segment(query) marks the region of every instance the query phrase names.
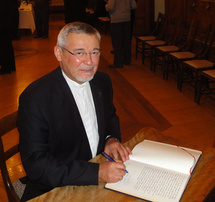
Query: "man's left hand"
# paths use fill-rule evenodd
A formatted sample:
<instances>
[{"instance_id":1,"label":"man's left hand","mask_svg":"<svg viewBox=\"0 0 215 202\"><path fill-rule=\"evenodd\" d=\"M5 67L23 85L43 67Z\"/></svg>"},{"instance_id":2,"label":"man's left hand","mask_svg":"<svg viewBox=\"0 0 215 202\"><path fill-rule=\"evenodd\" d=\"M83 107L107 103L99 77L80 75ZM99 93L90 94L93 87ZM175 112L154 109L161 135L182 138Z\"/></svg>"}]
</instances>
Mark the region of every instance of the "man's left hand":
<instances>
[{"instance_id":1,"label":"man's left hand","mask_svg":"<svg viewBox=\"0 0 215 202\"><path fill-rule=\"evenodd\" d=\"M106 143L104 151L106 153L109 155L111 155L112 154L114 159L116 160L120 160L119 156L120 154L121 159L123 162L129 159L129 155L131 154L131 150L126 146L125 146L114 138L109 138Z\"/></svg>"}]
</instances>

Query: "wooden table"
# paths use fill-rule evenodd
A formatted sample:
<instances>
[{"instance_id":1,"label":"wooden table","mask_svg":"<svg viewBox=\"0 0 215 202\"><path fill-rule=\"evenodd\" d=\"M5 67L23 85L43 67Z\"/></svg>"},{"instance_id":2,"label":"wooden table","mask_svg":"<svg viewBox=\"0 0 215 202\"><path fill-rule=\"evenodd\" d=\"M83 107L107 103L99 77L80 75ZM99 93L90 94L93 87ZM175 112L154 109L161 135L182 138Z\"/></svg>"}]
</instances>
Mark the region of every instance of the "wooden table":
<instances>
[{"instance_id":1,"label":"wooden table","mask_svg":"<svg viewBox=\"0 0 215 202\"><path fill-rule=\"evenodd\" d=\"M201 150L203 153L194 170L192 176L182 197L181 202L203 201L203 200L214 186L215 184L215 148L206 147L200 146L191 146L164 135L160 132L155 129L151 128L144 128L137 133L132 139L125 144L132 149L138 143L146 139L172 144L174 144L199 150ZM97 186L67 186L53 189L49 192L42 195L31 200L31 202L40 202L44 201L48 202L59 201L63 202L74 201L79 201L106 202L111 202L118 201L116 202L144 201L139 199L119 193L105 189L104 188L105 183L101 183ZM105 161L104 157L101 155L99 155L90 161L95 162L100 162Z\"/></svg>"}]
</instances>

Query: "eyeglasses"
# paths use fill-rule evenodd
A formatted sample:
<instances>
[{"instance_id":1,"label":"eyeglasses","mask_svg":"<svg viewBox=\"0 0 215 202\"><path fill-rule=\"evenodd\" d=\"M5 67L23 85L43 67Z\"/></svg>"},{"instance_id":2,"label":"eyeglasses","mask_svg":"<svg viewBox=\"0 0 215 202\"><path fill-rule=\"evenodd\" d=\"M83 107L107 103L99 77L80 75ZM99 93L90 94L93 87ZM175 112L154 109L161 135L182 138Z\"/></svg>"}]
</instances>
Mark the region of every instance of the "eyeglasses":
<instances>
[{"instance_id":1,"label":"eyeglasses","mask_svg":"<svg viewBox=\"0 0 215 202\"><path fill-rule=\"evenodd\" d=\"M72 55L75 56L80 59L84 59L88 54L92 57L94 58L98 58L100 55L101 51L100 49L96 49L92 51L87 53L87 52L80 50L76 50L72 52L67 49L63 47L60 47L64 50L65 50Z\"/></svg>"}]
</instances>

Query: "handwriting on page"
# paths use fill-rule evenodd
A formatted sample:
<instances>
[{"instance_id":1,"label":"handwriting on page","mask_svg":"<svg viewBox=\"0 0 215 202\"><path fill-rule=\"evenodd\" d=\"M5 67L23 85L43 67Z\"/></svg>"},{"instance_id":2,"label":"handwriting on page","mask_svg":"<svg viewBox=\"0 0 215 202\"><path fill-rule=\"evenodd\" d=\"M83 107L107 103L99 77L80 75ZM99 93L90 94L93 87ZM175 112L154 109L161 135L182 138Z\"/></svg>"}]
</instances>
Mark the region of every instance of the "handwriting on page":
<instances>
[{"instance_id":1,"label":"handwriting on page","mask_svg":"<svg viewBox=\"0 0 215 202\"><path fill-rule=\"evenodd\" d=\"M179 189L183 183L184 177L183 175L176 173L171 173L165 170L161 170L156 168L149 167L145 166L147 167L144 167L140 174L139 174L137 182L134 187L135 190L138 190L146 193L152 195L170 199L176 199L177 195L178 195ZM142 184L141 181L145 181Z\"/></svg>"},{"instance_id":2,"label":"handwriting on page","mask_svg":"<svg viewBox=\"0 0 215 202\"><path fill-rule=\"evenodd\" d=\"M124 176L123 180L115 184L115 186L111 185L117 190L119 186L121 191L122 189L126 193L131 193L137 196L144 195L146 199L157 201L166 201L164 202L179 201L180 199L180 191L182 191L185 186L187 182L187 175L178 173L177 172L159 168L154 166L150 166L146 164L141 164L137 162L131 162L133 163L126 162L126 167L129 173Z\"/></svg>"}]
</instances>

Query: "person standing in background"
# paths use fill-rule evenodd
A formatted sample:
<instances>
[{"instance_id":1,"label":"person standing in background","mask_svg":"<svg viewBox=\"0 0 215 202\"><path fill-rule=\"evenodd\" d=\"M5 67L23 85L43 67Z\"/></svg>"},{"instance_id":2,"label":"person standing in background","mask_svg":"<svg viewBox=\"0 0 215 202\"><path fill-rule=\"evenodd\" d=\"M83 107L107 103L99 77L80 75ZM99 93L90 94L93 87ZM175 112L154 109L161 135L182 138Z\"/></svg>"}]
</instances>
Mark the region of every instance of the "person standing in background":
<instances>
[{"instance_id":1,"label":"person standing in background","mask_svg":"<svg viewBox=\"0 0 215 202\"><path fill-rule=\"evenodd\" d=\"M131 9L131 40L132 42L133 30L135 18L135 15L136 7L135 9ZM137 0L134 1L137 3Z\"/></svg>"},{"instance_id":2,"label":"person standing in background","mask_svg":"<svg viewBox=\"0 0 215 202\"><path fill-rule=\"evenodd\" d=\"M65 18L65 23L68 24L68 23L78 21L83 22L87 22L86 5L87 7L88 1L86 0L64 0Z\"/></svg>"},{"instance_id":3,"label":"person standing in background","mask_svg":"<svg viewBox=\"0 0 215 202\"><path fill-rule=\"evenodd\" d=\"M124 65L130 65L131 61L131 30L131 10L136 8L136 4L135 0L108 0L107 4L106 5L106 9L109 13L111 20L110 28L111 34L111 38L113 47L114 59L113 65L108 66L114 68L122 68L124 63Z\"/></svg>"},{"instance_id":4,"label":"person standing in background","mask_svg":"<svg viewBox=\"0 0 215 202\"><path fill-rule=\"evenodd\" d=\"M41 38L45 39L48 38L49 32L49 4L50 0L34 0L35 2L34 10L35 12L35 18L36 30L37 34L36 34L35 38Z\"/></svg>"},{"instance_id":5,"label":"person standing in background","mask_svg":"<svg viewBox=\"0 0 215 202\"><path fill-rule=\"evenodd\" d=\"M0 1L0 66L1 64L0 74L10 74L12 70L13 71L16 71L15 60L14 51L12 43L12 41L17 33L13 31L17 29L18 4L19 6L18 0L7 0L5 1Z\"/></svg>"}]
</instances>

